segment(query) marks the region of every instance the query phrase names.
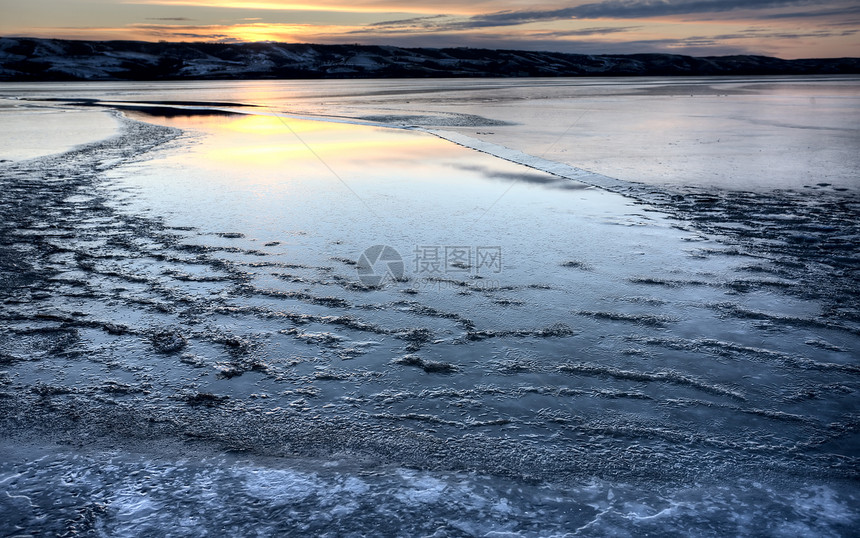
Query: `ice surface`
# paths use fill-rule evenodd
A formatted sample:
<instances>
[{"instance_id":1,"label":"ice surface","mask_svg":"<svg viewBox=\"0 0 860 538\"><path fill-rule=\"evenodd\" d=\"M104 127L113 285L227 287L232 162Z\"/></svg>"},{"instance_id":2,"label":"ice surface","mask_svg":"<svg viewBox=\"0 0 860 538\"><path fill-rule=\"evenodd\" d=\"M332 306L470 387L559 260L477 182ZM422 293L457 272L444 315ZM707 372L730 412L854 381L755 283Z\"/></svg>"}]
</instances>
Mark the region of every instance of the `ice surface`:
<instances>
[{"instance_id":1,"label":"ice surface","mask_svg":"<svg viewBox=\"0 0 860 538\"><path fill-rule=\"evenodd\" d=\"M106 111L92 111L73 109L62 110L17 106L5 100L0 100L0 127L4 133L0 140L0 162L28 159L65 152L75 146L100 140L108 137L116 132L118 125L113 116Z\"/></svg>"},{"instance_id":2,"label":"ice surface","mask_svg":"<svg viewBox=\"0 0 860 538\"><path fill-rule=\"evenodd\" d=\"M661 185L714 187L747 190L792 189L823 182L839 188L858 189L856 170L860 169L860 85L856 76L659 78L661 77L613 78L397 80L180 82L171 83L1 84L0 95L20 95L135 100L202 100L262 104L280 112L446 129L533 155L619 179Z\"/></svg>"},{"instance_id":3,"label":"ice surface","mask_svg":"<svg viewBox=\"0 0 860 538\"><path fill-rule=\"evenodd\" d=\"M84 451L28 445L6 445L0 468L0 489L16 492L0 500L1 530L39 529L44 533L92 533L99 536L315 535L320 536L406 535L415 536L640 536L646 534L716 536L848 536L857 521L857 496L845 482L815 483L794 491L779 490L751 480L716 487L661 485L646 488L636 484L593 480L577 483L540 483L462 472L431 472L399 468L382 468L372 472L354 462L328 462L239 457L180 446L172 447L173 457L146 450L89 449Z\"/></svg>"},{"instance_id":4,"label":"ice surface","mask_svg":"<svg viewBox=\"0 0 860 538\"><path fill-rule=\"evenodd\" d=\"M857 207L850 193L825 189L771 193L646 188L615 179L611 192L461 147L425 132L282 117L262 107L239 115L144 116L123 121L120 136L57 156L2 165L2 330L0 334L0 402L9 455L0 468L8 533L39 528L132 535L176 527L250 529L365 535L403 520L402 534L641 534L846 534L856 525L858 345L856 267ZM114 101L126 90L138 101L175 101L196 85L179 82L174 90L158 84L147 97L127 85L81 85L81 94ZM361 277L369 254L373 271L390 268L373 245L390 245L402 256L403 268L380 286ZM463 247L472 254L431 272L433 247ZM502 254L499 266L479 262L478 247ZM281 83L256 83L257 92L276 92ZM245 452L244 459L216 453L219 449ZM203 99L237 89L229 83ZM16 453L18 439L34 444Z\"/></svg>"}]
</instances>

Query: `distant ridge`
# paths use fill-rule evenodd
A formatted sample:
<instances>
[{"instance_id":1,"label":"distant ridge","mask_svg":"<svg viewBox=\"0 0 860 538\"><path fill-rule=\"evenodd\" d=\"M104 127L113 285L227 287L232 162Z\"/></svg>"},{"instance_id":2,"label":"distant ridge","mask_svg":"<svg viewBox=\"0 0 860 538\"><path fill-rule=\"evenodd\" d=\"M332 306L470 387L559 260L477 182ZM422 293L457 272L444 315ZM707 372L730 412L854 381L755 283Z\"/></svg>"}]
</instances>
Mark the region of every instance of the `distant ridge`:
<instances>
[{"instance_id":1,"label":"distant ridge","mask_svg":"<svg viewBox=\"0 0 860 538\"><path fill-rule=\"evenodd\" d=\"M0 81L131 80L358 78L630 76L798 75L821 74L860 74L860 58L783 60L778 58L746 55L738 56L700 57L666 54L598 55L461 48L404 48L389 46L290 44L282 43L244 43L240 44L143 42L137 41L81 41L29 38L0 38Z\"/></svg>"}]
</instances>

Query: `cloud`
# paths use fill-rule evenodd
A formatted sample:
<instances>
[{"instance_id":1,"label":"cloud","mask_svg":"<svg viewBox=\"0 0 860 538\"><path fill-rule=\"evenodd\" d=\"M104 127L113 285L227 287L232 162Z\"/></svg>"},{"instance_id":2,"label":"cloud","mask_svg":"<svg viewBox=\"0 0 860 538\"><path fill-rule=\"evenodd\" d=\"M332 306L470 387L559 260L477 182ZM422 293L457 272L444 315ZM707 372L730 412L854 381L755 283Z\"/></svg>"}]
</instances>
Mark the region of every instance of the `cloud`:
<instances>
[{"instance_id":1,"label":"cloud","mask_svg":"<svg viewBox=\"0 0 860 538\"><path fill-rule=\"evenodd\" d=\"M855 18L853 19L844 20L837 22L829 22L823 26L830 27L860 27L860 18Z\"/></svg>"},{"instance_id":2,"label":"cloud","mask_svg":"<svg viewBox=\"0 0 860 538\"><path fill-rule=\"evenodd\" d=\"M821 4L821 0L606 0L602 2L586 4L560 11L568 11L570 16L577 18L641 18L708 13L718 13L739 10L756 10L802 6Z\"/></svg>"},{"instance_id":3,"label":"cloud","mask_svg":"<svg viewBox=\"0 0 860 538\"><path fill-rule=\"evenodd\" d=\"M429 21L439 21L437 20L448 18L446 15L435 15L431 16L428 16L397 20L389 21L384 21L370 24L369 27L408 27L419 26L423 27L434 24Z\"/></svg>"},{"instance_id":4,"label":"cloud","mask_svg":"<svg viewBox=\"0 0 860 538\"><path fill-rule=\"evenodd\" d=\"M348 35L365 35L369 37L385 35L407 35L414 34L416 30L421 30L425 35L432 36L444 34L459 35L466 39L468 34L457 32L463 28L457 23L435 23L418 27L416 22L408 21L390 21L386 24L378 24L370 25L350 31ZM591 27L566 30L525 30L518 32L517 36L507 35L512 39L521 39L525 38L542 40L542 39L584 36L595 36L624 33L640 29L640 26L625 26L623 27Z\"/></svg>"},{"instance_id":5,"label":"cloud","mask_svg":"<svg viewBox=\"0 0 860 538\"><path fill-rule=\"evenodd\" d=\"M520 0L473 0L469 3L458 0L435 0L431 2L396 2L392 0L296 0L292 1L262 0L120 0L123 4L199 7L240 10L297 11L330 11L348 13L403 13L416 15L416 19L401 19L390 23L403 23L441 17L455 15L468 18L471 24L504 26L531 22L570 19L621 18L646 18L679 15L718 13L740 10L764 10L812 6L821 7L796 14L786 13L781 16L822 16L857 10L856 2L849 0L607 0L592 2L585 0L548 0L541 2L543 9L517 9L527 2Z\"/></svg>"},{"instance_id":6,"label":"cloud","mask_svg":"<svg viewBox=\"0 0 860 538\"><path fill-rule=\"evenodd\" d=\"M40 11L34 11L29 28L20 23L0 21L3 33L52 37L91 37L117 39L225 41L272 41L329 43L355 42L430 47L476 47L594 53L668 52L711 55L751 53L789 56L824 54L830 56L855 54L860 27L860 4L855 0L470 0L435 0L431 2L396 3L392 0L298 0L294 2L269 0L110 0L118 5L127 4L131 14L57 21L76 28L61 28L50 24ZM27 0L23 5L51 0ZM86 28L96 20L101 27Z\"/></svg>"},{"instance_id":7,"label":"cloud","mask_svg":"<svg viewBox=\"0 0 860 538\"><path fill-rule=\"evenodd\" d=\"M649 18L678 15L717 13L739 10L757 10L815 5L822 3L817 0L606 0L598 3L590 3L572 7L550 10L505 11L475 16L471 17L462 23L463 27L477 28L481 27L519 25L533 22L575 19L614 19Z\"/></svg>"},{"instance_id":8,"label":"cloud","mask_svg":"<svg viewBox=\"0 0 860 538\"><path fill-rule=\"evenodd\" d=\"M792 40L808 38L822 38L845 37L860 33L860 29L840 30L828 30L824 29L812 31L795 32L785 31L775 31L764 28L752 28L739 32L724 34L718 34L706 36L691 36L678 41L681 42L702 42L707 41L715 43L744 39L769 40L778 39L783 40Z\"/></svg>"},{"instance_id":9,"label":"cloud","mask_svg":"<svg viewBox=\"0 0 860 538\"><path fill-rule=\"evenodd\" d=\"M779 13L767 13L758 15L757 19L774 19L797 18L803 18L840 17L847 15L856 15L860 14L860 5L847 5L844 7L829 9L823 9L808 11L794 11Z\"/></svg>"},{"instance_id":10,"label":"cloud","mask_svg":"<svg viewBox=\"0 0 860 538\"><path fill-rule=\"evenodd\" d=\"M549 31L542 31L530 32L528 35L535 38L557 38L583 36L606 35L620 33L624 33L640 29L642 27L636 26L629 26L625 27L594 27L571 30Z\"/></svg>"},{"instance_id":11,"label":"cloud","mask_svg":"<svg viewBox=\"0 0 860 538\"><path fill-rule=\"evenodd\" d=\"M719 13L740 10L767 10L809 6L821 4L821 0L606 0L602 2L584 4L577 6L545 10L516 10L500 11L464 17L454 17L442 15L428 16L380 22L369 26L394 30L417 29L427 31L459 31L484 28L515 26L538 22L546 22L583 19L625 19L652 18L668 16ZM834 10L831 3L829 9L811 10L800 12L765 13L757 14L755 18L804 18L814 16L832 16L860 12L860 7L854 5Z\"/></svg>"},{"instance_id":12,"label":"cloud","mask_svg":"<svg viewBox=\"0 0 860 538\"><path fill-rule=\"evenodd\" d=\"M459 0L436 0L432 3L422 2L407 4L393 0L300 0L296 1L264 0L247 0L243 1L231 0L120 0L125 4L216 8L234 10L302 11L315 11L355 13L401 13L434 15L440 12L467 14L479 12L476 6L483 4L493 5L506 4L506 0L474 0L468 5Z\"/></svg>"}]
</instances>

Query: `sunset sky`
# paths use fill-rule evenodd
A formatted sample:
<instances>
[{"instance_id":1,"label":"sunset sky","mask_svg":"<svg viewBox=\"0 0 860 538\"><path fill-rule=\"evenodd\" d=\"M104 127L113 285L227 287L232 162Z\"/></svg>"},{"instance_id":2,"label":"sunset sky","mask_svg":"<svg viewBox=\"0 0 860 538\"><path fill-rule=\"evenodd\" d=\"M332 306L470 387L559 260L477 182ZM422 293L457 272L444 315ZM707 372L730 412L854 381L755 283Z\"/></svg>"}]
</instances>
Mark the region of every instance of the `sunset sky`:
<instances>
[{"instance_id":1,"label":"sunset sky","mask_svg":"<svg viewBox=\"0 0 860 538\"><path fill-rule=\"evenodd\" d=\"M667 52L696 55L716 55L746 53L770 55L786 58L860 56L860 3L856 0L577 0L560 1L491 0L414 2L408 3L385 0L308 0L304 2L209 0L0 0L0 35L81 39L110 39L237 42L248 41L272 41L318 43L350 43L432 47L460 46L593 53Z\"/></svg>"}]
</instances>

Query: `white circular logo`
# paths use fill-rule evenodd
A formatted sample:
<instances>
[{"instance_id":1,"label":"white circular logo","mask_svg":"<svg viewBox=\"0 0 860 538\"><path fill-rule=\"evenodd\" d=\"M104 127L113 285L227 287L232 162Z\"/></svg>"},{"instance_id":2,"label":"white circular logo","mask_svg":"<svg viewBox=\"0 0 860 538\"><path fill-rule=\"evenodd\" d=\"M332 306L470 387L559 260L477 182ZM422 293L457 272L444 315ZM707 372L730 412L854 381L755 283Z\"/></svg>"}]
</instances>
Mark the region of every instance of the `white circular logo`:
<instances>
[{"instance_id":1,"label":"white circular logo","mask_svg":"<svg viewBox=\"0 0 860 538\"><path fill-rule=\"evenodd\" d=\"M366 249L359 258L357 264L358 279L366 286L379 287L388 279L398 281L403 279L405 267L403 260L398 251L392 247L384 245L375 245Z\"/></svg>"}]
</instances>

